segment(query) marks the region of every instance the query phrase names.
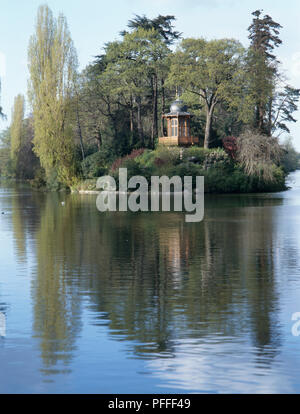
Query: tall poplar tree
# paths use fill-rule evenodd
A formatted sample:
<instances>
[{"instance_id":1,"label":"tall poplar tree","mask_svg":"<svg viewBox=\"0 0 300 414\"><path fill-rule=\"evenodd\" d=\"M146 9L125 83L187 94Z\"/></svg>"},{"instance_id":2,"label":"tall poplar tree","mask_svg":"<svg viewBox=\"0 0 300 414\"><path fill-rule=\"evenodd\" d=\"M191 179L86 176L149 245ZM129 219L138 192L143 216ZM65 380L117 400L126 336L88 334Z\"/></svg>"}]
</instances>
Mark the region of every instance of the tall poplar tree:
<instances>
[{"instance_id":1,"label":"tall poplar tree","mask_svg":"<svg viewBox=\"0 0 300 414\"><path fill-rule=\"evenodd\" d=\"M25 108L25 100L23 95L19 94L19 95L15 97L14 104L12 112L12 119L10 128L11 140L11 157L14 169L18 168L17 167L18 159L22 143L23 128L23 124Z\"/></svg>"},{"instance_id":2,"label":"tall poplar tree","mask_svg":"<svg viewBox=\"0 0 300 414\"><path fill-rule=\"evenodd\" d=\"M29 85L29 98L32 106L34 119L34 149L46 174L47 179L55 172L60 182L69 186L74 182L75 173L74 160L74 144L70 118L71 107L70 102L74 92L74 84L77 65L77 59L76 54L65 17L61 13L56 20L48 6L44 5L39 7L38 11L35 34L30 39L28 54L30 76Z\"/></svg>"}]
</instances>

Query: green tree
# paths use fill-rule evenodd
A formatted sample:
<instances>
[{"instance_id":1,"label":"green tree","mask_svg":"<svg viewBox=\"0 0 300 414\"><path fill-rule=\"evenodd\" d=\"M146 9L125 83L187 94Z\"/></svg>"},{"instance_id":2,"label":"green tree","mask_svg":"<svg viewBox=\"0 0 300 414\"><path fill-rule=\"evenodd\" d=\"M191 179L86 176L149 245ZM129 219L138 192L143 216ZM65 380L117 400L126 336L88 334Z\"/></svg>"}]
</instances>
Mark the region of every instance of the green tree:
<instances>
[{"instance_id":1,"label":"green tree","mask_svg":"<svg viewBox=\"0 0 300 414\"><path fill-rule=\"evenodd\" d=\"M11 143L10 128L8 128L0 132L0 176L7 177L12 177L14 173L13 169L12 164L10 153Z\"/></svg>"},{"instance_id":2,"label":"green tree","mask_svg":"<svg viewBox=\"0 0 300 414\"><path fill-rule=\"evenodd\" d=\"M154 148L154 140L158 134L158 104L159 85L158 81L167 69L167 58L170 52L168 48L157 31L153 29L149 30L139 28L131 33L125 33L122 41L109 43L106 47L106 52L107 66L103 76L107 79L109 79L110 93L119 97L119 103L126 106L129 110L131 130L134 128L134 113L136 113L138 138L141 145L144 146L144 136L142 119L143 105L147 106L150 100L151 122L151 131L150 146ZM150 99L146 99L149 95Z\"/></svg>"},{"instance_id":3,"label":"green tree","mask_svg":"<svg viewBox=\"0 0 300 414\"><path fill-rule=\"evenodd\" d=\"M61 13L56 20L48 6L39 6L35 34L31 37L28 52L30 77L29 86L29 97L33 109L34 123L34 150L40 160L42 166L45 170L47 179L53 174L53 170L57 172L58 180L62 183L69 186L73 183L75 178L74 151L74 139L71 124L71 110L70 101L74 92L74 84L77 65L77 58L65 17Z\"/></svg>"},{"instance_id":4,"label":"green tree","mask_svg":"<svg viewBox=\"0 0 300 414\"><path fill-rule=\"evenodd\" d=\"M298 110L298 104L300 96L300 89L296 89L286 84L283 89L277 92L271 102L272 106L270 109L269 123L268 128L269 135L277 130L281 130L281 132L291 133L287 123L292 122L297 122L296 118L292 115Z\"/></svg>"},{"instance_id":5,"label":"green tree","mask_svg":"<svg viewBox=\"0 0 300 414\"><path fill-rule=\"evenodd\" d=\"M145 15L139 16L141 15L135 15L135 19L129 20L128 25L129 28L135 30L141 28L147 30L151 30L153 29L158 32L161 37L167 45L173 44L175 40L181 39L181 33L175 30L174 31L173 21L176 21L175 16L171 15L161 16L163 15L158 15L156 18L152 19L147 18ZM126 35L127 31L123 31L120 35Z\"/></svg>"},{"instance_id":6,"label":"green tree","mask_svg":"<svg viewBox=\"0 0 300 414\"><path fill-rule=\"evenodd\" d=\"M285 172L288 173L296 170L299 169L300 165L300 156L299 152L297 152L293 145L292 139L291 137L287 137L283 143L282 145L283 149L283 153L281 161L282 166Z\"/></svg>"},{"instance_id":7,"label":"green tree","mask_svg":"<svg viewBox=\"0 0 300 414\"><path fill-rule=\"evenodd\" d=\"M279 36L279 31L282 26L276 22L268 15L262 16L262 10L257 10L252 13L254 17L252 23L248 28L249 34L249 38L251 42L248 54L249 93L254 104L254 119L253 126L263 133L271 134L270 127L270 121L272 109L272 104L275 91L278 72L278 62L273 52L275 48L279 46L282 42Z\"/></svg>"},{"instance_id":8,"label":"green tree","mask_svg":"<svg viewBox=\"0 0 300 414\"><path fill-rule=\"evenodd\" d=\"M23 124L25 108L25 100L23 95L20 94L15 98L12 113L12 119L10 128L11 140L11 157L13 165L16 171L18 167L18 160L22 144L23 133L24 131Z\"/></svg>"},{"instance_id":9,"label":"green tree","mask_svg":"<svg viewBox=\"0 0 300 414\"><path fill-rule=\"evenodd\" d=\"M226 103L232 107L238 107L239 86L241 82L244 49L238 41L231 39L226 39L207 41L203 39L195 39L192 38L183 40L178 51L173 56L171 68L168 82L171 84L181 86L184 91L194 96L195 101L205 108L206 120L204 140L204 147L211 148L214 144L211 134L214 111L219 104Z\"/></svg>"},{"instance_id":10,"label":"green tree","mask_svg":"<svg viewBox=\"0 0 300 414\"><path fill-rule=\"evenodd\" d=\"M176 20L175 16L169 15L164 16L160 15L153 19L149 19L144 15L142 16L136 15L134 19L128 21L128 28L135 30L142 28L146 30L155 30L168 47L171 45L182 37L182 33L175 30L172 23ZM157 121L157 113L158 99L157 86L158 82L157 75L154 71L152 85L153 109L153 121L152 130L156 135L157 129L156 125ZM161 94L161 107L162 113L165 113L166 92L165 91L165 82L167 75L167 71L160 72ZM161 119L161 134L164 135L164 128L163 119ZM124 36L127 32L125 31L120 33ZM152 138L153 141L153 135Z\"/></svg>"}]
</instances>

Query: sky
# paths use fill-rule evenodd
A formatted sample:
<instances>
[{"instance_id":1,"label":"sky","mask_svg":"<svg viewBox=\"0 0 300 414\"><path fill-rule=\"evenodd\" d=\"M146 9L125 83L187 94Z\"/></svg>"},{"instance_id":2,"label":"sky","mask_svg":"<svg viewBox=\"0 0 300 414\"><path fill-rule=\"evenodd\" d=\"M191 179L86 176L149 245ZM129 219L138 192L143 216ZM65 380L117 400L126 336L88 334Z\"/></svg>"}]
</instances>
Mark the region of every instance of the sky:
<instances>
[{"instance_id":1,"label":"sky","mask_svg":"<svg viewBox=\"0 0 300 414\"><path fill-rule=\"evenodd\" d=\"M289 82L293 87L300 88L300 0L294 0L283 1L279 0L109 0L48 0L47 3L56 16L60 11L66 16L74 43L77 51L81 69L94 60L94 56L100 54L102 49L106 42L117 39L121 30L125 29L128 21L136 14L145 14L151 18L155 17L159 14L166 15L174 15L176 19L176 29L183 33L183 37L203 37L207 39L228 38L236 38L245 46L249 45L247 28L251 23L252 18L251 14L254 10L261 9L283 26L280 34L283 44L275 51L282 64L282 69ZM29 39L33 33L38 6L46 2L40 0L0 0L1 11L0 16L0 63L1 93L1 105L7 117L6 121L0 120L0 131L9 125L14 97L21 92L26 96L28 75L27 64L27 51ZM300 111L295 115L299 120L296 124L291 125L291 134L296 147L300 152Z\"/></svg>"}]
</instances>

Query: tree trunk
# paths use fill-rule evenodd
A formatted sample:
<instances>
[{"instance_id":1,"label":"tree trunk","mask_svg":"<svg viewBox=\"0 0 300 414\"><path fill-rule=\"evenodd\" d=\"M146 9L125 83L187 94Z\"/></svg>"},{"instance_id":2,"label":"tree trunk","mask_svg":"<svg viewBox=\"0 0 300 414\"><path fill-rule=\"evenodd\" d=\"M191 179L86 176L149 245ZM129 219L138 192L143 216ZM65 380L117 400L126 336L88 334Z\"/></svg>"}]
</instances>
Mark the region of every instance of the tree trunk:
<instances>
[{"instance_id":1,"label":"tree trunk","mask_svg":"<svg viewBox=\"0 0 300 414\"><path fill-rule=\"evenodd\" d=\"M133 136L134 130L134 124L133 107L133 100L131 95L130 102L130 131L132 136Z\"/></svg>"},{"instance_id":2,"label":"tree trunk","mask_svg":"<svg viewBox=\"0 0 300 414\"><path fill-rule=\"evenodd\" d=\"M102 143L102 135L100 129L98 129L97 134L97 143L98 151L102 150L101 149Z\"/></svg>"},{"instance_id":3,"label":"tree trunk","mask_svg":"<svg viewBox=\"0 0 300 414\"><path fill-rule=\"evenodd\" d=\"M138 134L139 140L142 146L144 146L143 128L142 127L141 110L141 99L139 96L136 100L137 104L137 124Z\"/></svg>"},{"instance_id":4,"label":"tree trunk","mask_svg":"<svg viewBox=\"0 0 300 414\"><path fill-rule=\"evenodd\" d=\"M268 117L268 136L271 136L272 134L272 114L273 100L271 96L269 100Z\"/></svg>"},{"instance_id":5,"label":"tree trunk","mask_svg":"<svg viewBox=\"0 0 300 414\"><path fill-rule=\"evenodd\" d=\"M263 105L260 104L259 109L259 123L258 127L260 132L262 133L266 132L264 130L264 120L265 110L263 106Z\"/></svg>"},{"instance_id":6,"label":"tree trunk","mask_svg":"<svg viewBox=\"0 0 300 414\"><path fill-rule=\"evenodd\" d=\"M129 118L130 124L130 135L131 145L133 146L135 145L135 141L134 124L134 116L133 99L131 95L130 100L129 114L130 120Z\"/></svg>"},{"instance_id":7,"label":"tree trunk","mask_svg":"<svg viewBox=\"0 0 300 414\"><path fill-rule=\"evenodd\" d=\"M214 108L214 106L208 107L207 105L206 122L205 131L204 144L204 148L210 148L211 146L211 135L212 119Z\"/></svg>"},{"instance_id":8,"label":"tree trunk","mask_svg":"<svg viewBox=\"0 0 300 414\"><path fill-rule=\"evenodd\" d=\"M86 159L85 158L85 154L84 150L83 141L81 125L80 121L79 110L78 105L76 105L76 106L77 124L79 137L81 150L82 154L82 160Z\"/></svg>"},{"instance_id":9,"label":"tree trunk","mask_svg":"<svg viewBox=\"0 0 300 414\"><path fill-rule=\"evenodd\" d=\"M162 77L161 81L162 89L162 114L165 114L165 93L164 80ZM161 119L161 135L162 137L165 136L164 124L164 120L162 116Z\"/></svg>"},{"instance_id":10,"label":"tree trunk","mask_svg":"<svg viewBox=\"0 0 300 414\"><path fill-rule=\"evenodd\" d=\"M107 102L108 115L112 123L113 130L114 132L114 140L116 141L118 138L118 132L116 118L113 114L111 110L111 106L109 102Z\"/></svg>"},{"instance_id":11,"label":"tree trunk","mask_svg":"<svg viewBox=\"0 0 300 414\"><path fill-rule=\"evenodd\" d=\"M256 106L255 122L255 126L258 130L259 132L264 133L264 123L265 109L264 105L260 102L258 102Z\"/></svg>"},{"instance_id":12,"label":"tree trunk","mask_svg":"<svg viewBox=\"0 0 300 414\"><path fill-rule=\"evenodd\" d=\"M157 81L157 75L155 74L153 75L152 86L153 90L152 97L153 95L152 110L152 124L151 143L151 147L154 148L154 141L158 134L158 126L157 107L157 94L158 90Z\"/></svg>"}]
</instances>

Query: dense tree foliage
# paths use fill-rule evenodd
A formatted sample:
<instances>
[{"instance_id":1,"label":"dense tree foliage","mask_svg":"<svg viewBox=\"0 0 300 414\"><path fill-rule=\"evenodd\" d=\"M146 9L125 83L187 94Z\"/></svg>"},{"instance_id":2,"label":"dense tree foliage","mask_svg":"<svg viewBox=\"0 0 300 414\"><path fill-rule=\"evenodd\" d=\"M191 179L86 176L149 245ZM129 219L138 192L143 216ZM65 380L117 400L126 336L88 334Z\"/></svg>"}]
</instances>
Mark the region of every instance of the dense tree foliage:
<instances>
[{"instance_id":1,"label":"dense tree foliage","mask_svg":"<svg viewBox=\"0 0 300 414\"><path fill-rule=\"evenodd\" d=\"M194 95L199 104L204 106L206 115L206 120L204 138L204 147L209 148L215 146L212 137L211 132L214 112L218 104L224 103L230 106L236 105L236 97L239 91L239 80L241 76L242 60L244 50L239 42L231 39L226 39L207 41L203 39L184 39L181 44L179 50L173 55L169 79L172 84L181 86L183 90Z\"/></svg>"},{"instance_id":2,"label":"dense tree foliage","mask_svg":"<svg viewBox=\"0 0 300 414\"><path fill-rule=\"evenodd\" d=\"M249 29L250 48L244 48L238 40L228 39L207 40L200 37L185 39L174 27L175 17L171 15L160 15L152 19L144 15L135 15L118 39L107 43L92 63L79 73L77 69L77 57L65 17L61 15L55 18L48 6L41 6L38 11L35 31L29 42L28 57L30 75L28 93L32 114L26 118L24 112L24 98L18 96L15 102L11 127L1 136L0 163L1 174L23 177L34 178L36 183L47 183L49 188L73 187L82 179L91 179L109 171L113 162L125 158L132 167L135 161L130 154L139 149L152 150L156 147L158 137L167 135L162 117L179 91L193 115L191 123L193 135L200 137L200 143L207 149L223 146L229 155L230 160L249 175L261 180L261 176L270 181L272 171L277 168L273 159L263 160L262 152L266 151L269 155L278 150L278 139L273 137L289 131L289 123L296 122L295 115L300 95L300 91L287 83L280 71L280 64L274 51L282 42L280 38L281 25L260 10L253 12L253 19ZM285 159L285 173L296 164L290 141L282 153L281 162ZM266 169L257 169L258 164L266 162Z\"/></svg>"},{"instance_id":3,"label":"dense tree foliage","mask_svg":"<svg viewBox=\"0 0 300 414\"><path fill-rule=\"evenodd\" d=\"M286 121L294 121L292 114L297 109L296 102L298 102L300 90L295 89L288 85L284 81L279 69L279 63L274 52L275 48L279 47L282 42L279 36L281 25L273 20L269 15L262 15L262 10L257 10L251 14L254 16L252 23L248 28L249 34L249 38L251 42L247 58L247 67L249 86L249 93L254 109L254 116L253 127L259 130L260 133L271 135L275 130L279 129L289 132Z\"/></svg>"},{"instance_id":4,"label":"dense tree foliage","mask_svg":"<svg viewBox=\"0 0 300 414\"><path fill-rule=\"evenodd\" d=\"M10 129L11 139L11 158L16 168L17 168L18 159L22 143L23 133L23 124L25 108L25 101L23 95L18 95L15 99L12 114L12 120Z\"/></svg>"},{"instance_id":5,"label":"dense tree foliage","mask_svg":"<svg viewBox=\"0 0 300 414\"><path fill-rule=\"evenodd\" d=\"M60 181L67 185L71 185L75 177L74 154L74 144L73 133L70 122L71 115L70 110L70 101L73 97L75 76L77 67L76 53L69 32L65 17L61 14L56 20L48 6L41 6L38 11L35 34L31 38L28 53L30 77L29 86L29 96L33 110L34 128L34 150L40 160L42 166L45 170L46 178L50 177L54 169Z\"/></svg>"}]
</instances>

